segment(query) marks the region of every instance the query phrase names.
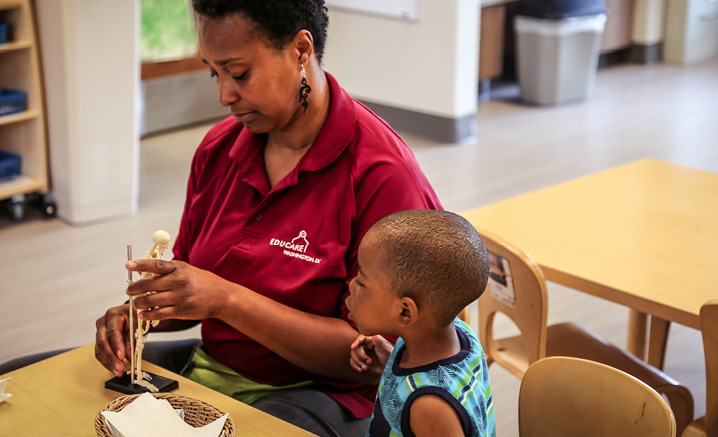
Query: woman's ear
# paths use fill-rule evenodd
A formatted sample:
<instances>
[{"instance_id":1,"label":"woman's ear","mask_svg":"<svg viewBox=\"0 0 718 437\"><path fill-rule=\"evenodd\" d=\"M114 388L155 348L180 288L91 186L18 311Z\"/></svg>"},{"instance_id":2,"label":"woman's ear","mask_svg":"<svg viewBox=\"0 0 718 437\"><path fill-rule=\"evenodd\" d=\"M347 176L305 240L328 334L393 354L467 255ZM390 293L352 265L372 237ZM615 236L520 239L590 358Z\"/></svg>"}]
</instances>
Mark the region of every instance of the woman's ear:
<instances>
[{"instance_id":1,"label":"woman's ear","mask_svg":"<svg viewBox=\"0 0 718 437\"><path fill-rule=\"evenodd\" d=\"M313 38L310 32L306 29L302 29L296 34L292 43L293 47L297 50L298 58L298 62L305 65L308 64L310 58L313 53Z\"/></svg>"},{"instance_id":2,"label":"woman's ear","mask_svg":"<svg viewBox=\"0 0 718 437\"><path fill-rule=\"evenodd\" d=\"M403 328L407 327L411 325L417 320L418 314L418 308L415 301L411 298L405 296L400 299L401 311L398 318L399 318L398 323Z\"/></svg>"}]
</instances>

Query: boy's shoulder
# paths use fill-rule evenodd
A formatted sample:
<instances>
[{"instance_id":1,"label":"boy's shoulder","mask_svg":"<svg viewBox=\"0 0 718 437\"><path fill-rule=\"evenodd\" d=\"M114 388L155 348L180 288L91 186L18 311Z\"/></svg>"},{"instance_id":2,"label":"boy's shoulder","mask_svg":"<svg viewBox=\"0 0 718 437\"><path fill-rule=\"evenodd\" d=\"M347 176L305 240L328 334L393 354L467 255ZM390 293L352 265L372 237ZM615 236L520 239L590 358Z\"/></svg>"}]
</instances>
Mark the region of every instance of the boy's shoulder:
<instances>
[{"instance_id":1,"label":"boy's shoulder","mask_svg":"<svg viewBox=\"0 0 718 437\"><path fill-rule=\"evenodd\" d=\"M442 399L455 410L467 435L492 435L495 428L495 420L493 410L493 400L485 356L477 336L469 325L457 318L454 323L460 340L461 351L456 355L428 366L411 369L398 368L395 357L389 364L392 368L385 371L380 389L381 410L390 423L401 424L403 419L405 424L409 417L413 403L423 395L433 395ZM401 348L401 338L397 343L397 348Z\"/></svg>"}]
</instances>

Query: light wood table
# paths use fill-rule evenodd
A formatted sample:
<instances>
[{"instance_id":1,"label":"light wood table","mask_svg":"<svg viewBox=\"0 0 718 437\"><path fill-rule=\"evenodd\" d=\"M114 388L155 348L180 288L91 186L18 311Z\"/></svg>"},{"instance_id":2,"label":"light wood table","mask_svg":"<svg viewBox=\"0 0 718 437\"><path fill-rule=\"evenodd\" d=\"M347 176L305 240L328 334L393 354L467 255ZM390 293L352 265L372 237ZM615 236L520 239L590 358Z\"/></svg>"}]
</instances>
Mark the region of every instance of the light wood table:
<instances>
[{"instance_id":1,"label":"light wood table","mask_svg":"<svg viewBox=\"0 0 718 437\"><path fill-rule=\"evenodd\" d=\"M548 280L627 306L631 309L627 349L655 366L662 368L669 321L700 329L699 311L703 303L718 296L718 284L714 278L718 263L718 174L689 168L647 158L466 212L462 215L478 228L489 230L526 251L540 264ZM647 314L651 316L650 338L647 334ZM646 357L646 341L650 344Z\"/></svg>"},{"instance_id":2,"label":"light wood table","mask_svg":"<svg viewBox=\"0 0 718 437\"><path fill-rule=\"evenodd\" d=\"M114 376L94 359L94 345L88 345L9 373L1 377L11 377L5 391L14 395L0 405L0 436L95 436L94 419L98 412L115 399L124 395L104 388L104 382ZM143 361L143 369L159 375L166 376L179 381L179 388L171 393L191 397L209 403L229 414L234 423L237 436L309 436L313 435L299 428L178 375Z\"/></svg>"}]
</instances>

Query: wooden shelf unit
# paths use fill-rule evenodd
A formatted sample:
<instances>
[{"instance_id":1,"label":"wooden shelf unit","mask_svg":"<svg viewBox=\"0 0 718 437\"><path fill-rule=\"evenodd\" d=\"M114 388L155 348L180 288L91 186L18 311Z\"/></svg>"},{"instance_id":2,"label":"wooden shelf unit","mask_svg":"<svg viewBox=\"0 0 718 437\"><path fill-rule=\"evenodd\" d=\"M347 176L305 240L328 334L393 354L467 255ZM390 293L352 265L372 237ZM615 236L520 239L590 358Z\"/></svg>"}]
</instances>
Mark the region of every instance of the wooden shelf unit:
<instances>
[{"instance_id":1,"label":"wooden shelf unit","mask_svg":"<svg viewBox=\"0 0 718 437\"><path fill-rule=\"evenodd\" d=\"M32 47L32 42L25 40L26 41L21 41L9 42L0 44L0 53L13 51L18 50L26 49Z\"/></svg>"},{"instance_id":2,"label":"wooden shelf unit","mask_svg":"<svg viewBox=\"0 0 718 437\"><path fill-rule=\"evenodd\" d=\"M0 44L0 88L19 90L27 92L27 109L20 113L0 116L0 150L17 154L21 156L21 175L11 180L0 181L0 200L11 198L15 196L38 192L44 195L48 193L49 186L43 91L40 73L39 57L32 6L30 0L0 0L0 21L9 23L8 42Z\"/></svg>"}]
</instances>

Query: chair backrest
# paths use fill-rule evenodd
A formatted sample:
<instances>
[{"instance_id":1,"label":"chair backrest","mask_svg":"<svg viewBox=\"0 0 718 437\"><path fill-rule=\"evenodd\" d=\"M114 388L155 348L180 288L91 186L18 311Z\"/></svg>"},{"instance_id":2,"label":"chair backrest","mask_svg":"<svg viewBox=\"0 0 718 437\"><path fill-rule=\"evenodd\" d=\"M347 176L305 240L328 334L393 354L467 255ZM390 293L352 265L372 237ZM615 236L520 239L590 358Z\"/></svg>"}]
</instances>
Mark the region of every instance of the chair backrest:
<instances>
[{"instance_id":1,"label":"chair backrest","mask_svg":"<svg viewBox=\"0 0 718 437\"><path fill-rule=\"evenodd\" d=\"M479 324L479 335L489 364L494 361L520 378L530 364L545 357L548 302L547 295L546 280L540 267L527 253L488 231L477 229L489 253L491 264L490 279L486 290L478 300ZM518 328L525 347L527 364L520 365L503 355L496 345L494 334L494 325L495 317L498 312L505 314ZM511 303L512 292L516 296Z\"/></svg>"},{"instance_id":2,"label":"chair backrest","mask_svg":"<svg viewBox=\"0 0 718 437\"><path fill-rule=\"evenodd\" d=\"M676 430L675 419L670 408L660 395L644 383L624 372L597 362L569 357L551 357L537 361L527 370L521 383L519 398L519 433L521 437L566 436L590 437L595 436L639 436L668 437L675 436Z\"/></svg>"},{"instance_id":3,"label":"chair backrest","mask_svg":"<svg viewBox=\"0 0 718 437\"><path fill-rule=\"evenodd\" d=\"M711 300L703 305L700 311L701 326L704 348L706 371L706 410L705 423L706 435L711 436L718 436L718 300Z\"/></svg>"}]
</instances>

